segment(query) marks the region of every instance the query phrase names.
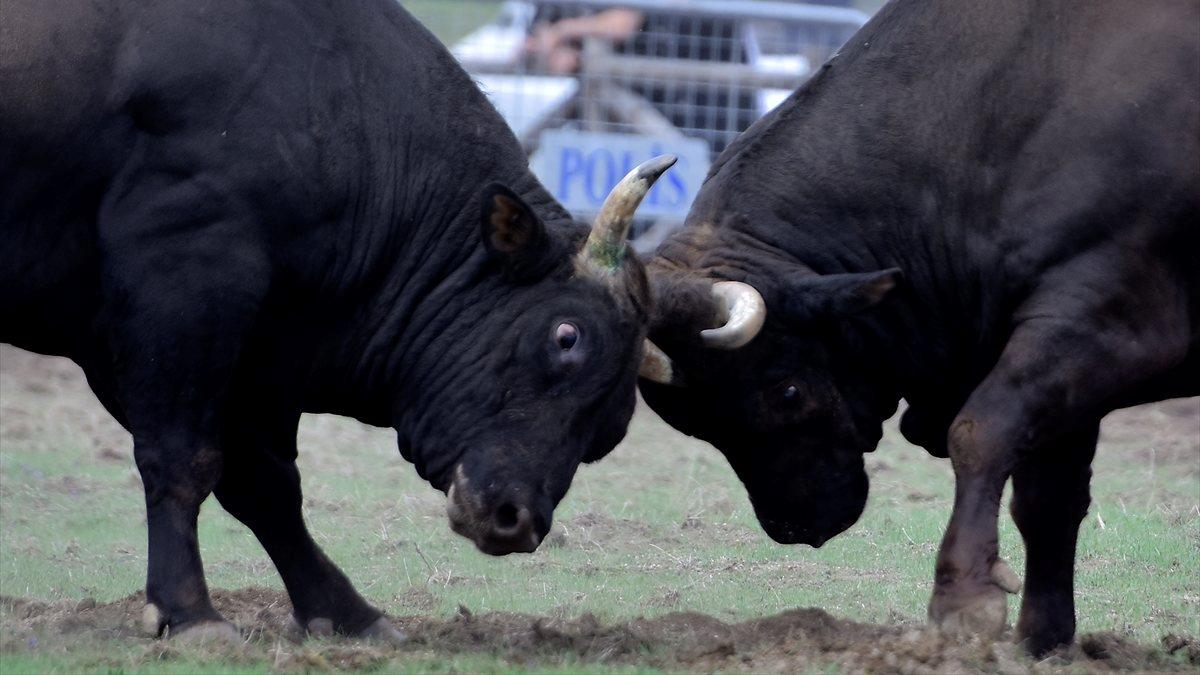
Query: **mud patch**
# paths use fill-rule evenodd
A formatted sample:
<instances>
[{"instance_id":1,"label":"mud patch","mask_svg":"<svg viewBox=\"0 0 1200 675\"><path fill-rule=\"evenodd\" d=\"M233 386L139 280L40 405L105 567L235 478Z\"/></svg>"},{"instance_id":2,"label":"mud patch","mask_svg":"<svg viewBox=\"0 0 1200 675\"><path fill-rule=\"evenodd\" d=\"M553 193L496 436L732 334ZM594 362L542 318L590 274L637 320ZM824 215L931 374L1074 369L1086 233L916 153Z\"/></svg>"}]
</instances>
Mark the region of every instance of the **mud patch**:
<instances>
[{"instance_id":1,"label":"mud patch","mask_svg":"<svg viewBox=\"0 0 1200 675\"><path fill-rule=\"evenodd\" d=\"M410 638L399 648L348 639L301 641L292 621L286 595L271 589L216 590L213 601L220 611L242 628L247 643L236 650L209 653L216 660L266 664L278 671L384 669L389 662L471 653L488 655L516 665L531 666L565 663L605 665L639 665L675 670L707 671L792 672L833 666L851 671L915 673L968 672L1034 672L1193 671L1200 658L1194 637L1164 636L1162 647L1140 645L1110 633L1082 634L1074 647L1035 663L1011 643L949 636L930 629L865 624L839 619L819 609L799 609L740 623L728 623L705 614L681 612L608 625L590 614L563 619L495 611L477 615L462 607L452 619L407 615L393 620ZM113 641L143 647L142 658L147 662L197 655L165 640L154 640L140 633L139 620L145 598L140 593L103 605L90 599L52 603L0 596L0 652L28 652L73 646L89 641L111 645Z\"/></svg>"},{"instance_id":2,"label":"mud patch","mask_svg":"<svg viewBox=\"0 0 1200 675\"><path fill-rule=\"evenodd\" d=\"M1114 446L1127 448L1127 452L1139 461L1170 465L1191 475L1200 474L1200 436L1197 432L1200 427L1200 398L1186 398L1162 401L1151 405L1115 411L1105 417L1101 426L1101 440Z\"/></svg>"}]
</instances>

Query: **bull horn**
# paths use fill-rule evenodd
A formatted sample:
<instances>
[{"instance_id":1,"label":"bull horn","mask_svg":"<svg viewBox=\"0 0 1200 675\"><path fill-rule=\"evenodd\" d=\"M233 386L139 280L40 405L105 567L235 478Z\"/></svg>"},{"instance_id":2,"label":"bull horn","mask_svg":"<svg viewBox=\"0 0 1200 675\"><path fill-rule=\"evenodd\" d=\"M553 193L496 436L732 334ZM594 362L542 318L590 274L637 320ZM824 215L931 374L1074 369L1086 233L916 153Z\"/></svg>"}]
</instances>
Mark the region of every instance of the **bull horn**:
<instances>
[{"instance_id":1,"label":"bull horn","mask_svg":"<svg viewBox=\"0 0 1200 675\"><path fill-rule=\"evenodd\" d=\"M643 359L639 368L639 377L661 384L681 386L682 382L679 374L675 371L672 360L659 348L648 339L644 341Z\"/></svg>"},{"instance_id":2,"label":"bull horn","mask_svg":"<svg viewBox=\"0 0 1200 675\"><path fill-rule=\"evenodd\" d=\"M581 267L602 272L607 275L615 274L622 265L626 249L626 239L636 209L659 177L678 160L674 155L664 155L645 162L632 170L611 190L596 218L587 240L578 257Z\"/></svg>"},{"instance_id":3,"label":"bull horn","mask_svg":"<svg viewBox=\"0 0 1200 675\"><path fill-rule=\"evenodd\" d=\"M738 349L753 340L763 326L766 315L766 307L763 298L755 288L745 283L733 281L720 281L713 284L711 288L712 296L716 303L718 320L723 323L720 327L700 331L705 347L728 350Z\"/></svg>"}]
</instances>

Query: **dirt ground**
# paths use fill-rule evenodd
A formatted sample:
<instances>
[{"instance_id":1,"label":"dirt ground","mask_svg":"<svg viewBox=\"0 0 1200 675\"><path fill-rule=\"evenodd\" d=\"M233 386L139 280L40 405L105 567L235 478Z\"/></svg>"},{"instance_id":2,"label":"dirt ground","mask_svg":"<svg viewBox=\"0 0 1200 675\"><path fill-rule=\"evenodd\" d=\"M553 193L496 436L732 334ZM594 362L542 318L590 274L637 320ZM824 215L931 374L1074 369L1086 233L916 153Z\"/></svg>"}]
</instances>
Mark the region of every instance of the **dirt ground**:
<instances>
[{"instance_id":1,"label":"dirt ground","mask_svg":"<svg viewBox=\"0 0 1200 675\"><path fill-rule=\"evenodd\" d=\"M820 609L804 608L743 622L727 622L703 613L684 612L605 623L589 614L566 618L495 612L474 614L462 607L452 619L402 615L393 619L410 638L401 648L349 640L298 640L286 595L274 589L214 590L216 608L242 629L246 643L231 652L223 647L211 656L249 665L266 663L274 670L378 669L418 658L437 658L443 655L486 654L518 667L570 663L587 666L630 666L699 671L796 672L808 669L924 673L975 671L1008 673L1025 672L1195 671L1200 665L1200 642L1195 637L1166 635L1160 644L1138 644L1114 633L1082 633L1073 647L1034 664L1011 642L956 638L909 623L874 625L837 618ZM144 637L139 628L144 599L140 593L106 604L89 598L51 603L0 595L0 653L16 653L55 642L105 645L115 640L144 649L144 663L194 657L183 645ZM0 351L0 376L35 396L44 395L63 425L84 425L95 441L97 456L127 457L128 436L97 406L75 365L60 359L45 359L3 346ZM1159 444L1168 452L1177 452L1194 465L1196 428L1195 400L1115 413L1105 422L1104 437L1118 441L1152 434L1184 441ZM0 438L14 440L45 432L41 424L27 423L29 409L0 400ZM420 609L419 597L406 605Z\"/></svg>"},{"instance_id":2,"label":"dirt ground","mask_svg":"<svg viewBox=\"0 0 1200 675\"><path fill-rule=\"evenodd\" d=\"M685 612L606 625L587 614L567 620L508 613L472 614L464 608L450 621L411 616L394 619L410 639L400 648L352 640L298 640L286 594L261 588L214 592L216 608L242 628L246 644L234 649L221 648L218 655L235 663L269 662L276 670L374 669L415 656L483 653L499 657L509 664L535 666L546 659L557 663L565 657L579 664L652 666L669 670L790 672L837 667L851 671L933 673L973 671L1032 672L1190 671L1200 664L1200 641L1171 635L1159 646L1140 646L1110 633L1083 634L1072 648L1032 664L1010 642L954 638L931 629L863 624L836 618L819 609L807 608L740 623L727 623L704 614ZM34 640L120 640L144 643L147 661L161 661L195 653L172 642L145 638L138 627L145 596L139 593L113 603L97 605L93 600L49 604L0 596L0 605L11 618L0 625L0 651L18 651Z\"/></svg>"}]
</instances>

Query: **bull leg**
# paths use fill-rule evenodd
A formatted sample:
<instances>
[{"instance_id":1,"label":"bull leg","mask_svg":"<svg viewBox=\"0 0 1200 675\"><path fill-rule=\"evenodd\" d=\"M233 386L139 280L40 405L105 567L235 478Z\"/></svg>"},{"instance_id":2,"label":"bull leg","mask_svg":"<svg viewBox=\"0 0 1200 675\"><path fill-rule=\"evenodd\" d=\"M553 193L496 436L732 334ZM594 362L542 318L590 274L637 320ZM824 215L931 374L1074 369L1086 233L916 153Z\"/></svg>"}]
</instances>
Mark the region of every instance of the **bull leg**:
<instances>
[{"instance_id":1,"label":"bull leg","mask_svg":"<svg viewBox=\"0 0 1200 675\"><path fill-rule=\"evenodd\" d=\"M188 344L174 332L162 337L145 328L147 338L160 337L164 342L146 339L139 344L125 343L117 358L121 366L119 401L134 437L134 455L145 489L148 531L147 604L143 617L145 630L158 636L169 630L172 639L240 641L237 631L213 608L205 582L197 535L197 519L202 502L210 495L221 474L224 455L219 439L221 396L212 376L221 371L215 363L207 372L202 366L187 362L186 355L207 351L202 344ZM171 324L164 316L161 325Z\"/></svg>"},{"instance_id":2,"label":"bull leg","mask_svg":"<svg viewBox=\"0 0 1200 675\"><path fill-rule=\"evenodd\" d=\"M213 638L232 641L238 639L238 633L212 606L203 573L196 528L200 505L209 494L220 473L221 457L214 447L135 438L134 456L144 484L147 512L148 538L147 604L143 616L144 629L155 635L161 635L168 627L173 635L199 639Z\"/></svg>"},{"instance_id":3,"label":"bull leg","mask_svg":"<svg viewBox=\"0 0 1200 675\"><path fill-rule=\"evenodd\" d=\"M1054 452L1031 457L1019 465L1013 475L1013 498L1009 509L1026 545L1026 581L1016 633L1018 641L1025 641L1028 651L1037 656L1071 642L1075 631L1075 617L1073 596L1074 564L1079 526L1087 511L1089 503L1090 464L1095 451L1098 429L1098 424L1070 436L1055 444Z\"/></svg>"},{"instance_id":4,"label":"bull leg","mask_svg":"<svg viewBox=\"0 0 1200 675\"><path fill-rule=\"evenodd\" d=\"M158 635L168 628L173 636L236 638L238 633L213 609L205 582L196 531L198 510L221 476L224 451L221 442L228 411L227 396L248 330L256 317L270 282L269 260L255 240L254 220L212 187L212 180L191 180L175 169L161 173L145 168L154 163L144 156L141 162L132 162L113 184L102 206L97 226L102 256L102 334L95 338L108 347L113 377L112 398L134 438L134 454L145 488L148 529L147 605L144 616L145 627Z\"/></svg>"},{"instance_id":5,"label":"bull leg","mask_svg":"<svg viewBox=\"0 0 1200 675\"><path fill-rule=\"evenodd\" d=\"M1060 439L1093 433L1096 419L1106 411L1105 406L1126 388L1169 367L1177 355L1163 344L1169 329L1147 322L1134 328L1160 332L1148 334L1130 333L1126 326L1103 326L1081 319L1045 317L1023 321L1013 333L996 366L970 396L948 431L948 446L955 473L956 491L953 513L938 554L934 589L929 608L930 620L946 628L997 635L1004 629L1006 617L1005 591L1016 592L1020 583L998 557L997 521L1002 488L1013 471L1024 465L1022 484L1030 485L1029 474L1049 462L1058 462L1056 444ZM1049 602L1045 589L1054 586L1060 596L1064 585L1046 580L1054 557L1053 546L1040 542L1030 553L1038 563L1034 572L1044 575L1034 583L1035 603ZM1058 636L1037 633L1052 627L1038 625L1036 604L1031 604L1026 629L1038 634L1026 634L1032 648L1056 640ZM1076 517L1077 505L1061 516L1064 523ZM1028 491L1020 500L1035 499Z\"/></svg>"},{"instance_id":6,"label":"bull leg","mask_svg":"<svg viewBox=\"0 0 1200 675\"><path fill-rule=\"evenodd\" d=\"M1002 446L987 446L988 455L970 456L967 443L975 440L972 436L986 434L971 426L957 425L958 437L951 433L950 452L955 472L955 500L952 514L937 557L934 589L929 608L930 621L955 632L997 635L1004 630L1007 612L1005 591L1014 591L1006 577L1008 569L999 558L997 522L1001 495L1012 464L1012 452Z\"/></svg>"},{"instance_id":7,"label":"bull leg","mask_svg":"<svg viewBox=\"0 0 1200 675\"><path fill-rule=\"evenodd\" d=\"M214 491L222 506L255 534L278 569L293 604L295 620L310 634L322 635L334 632L399 642L404 638L379 611L369 605L356 591L349 580L323 553L307 531L301 511L302 498L300 476L294 460L257 450L229 452L221 480Z\"/></svg>"}]
</instances>

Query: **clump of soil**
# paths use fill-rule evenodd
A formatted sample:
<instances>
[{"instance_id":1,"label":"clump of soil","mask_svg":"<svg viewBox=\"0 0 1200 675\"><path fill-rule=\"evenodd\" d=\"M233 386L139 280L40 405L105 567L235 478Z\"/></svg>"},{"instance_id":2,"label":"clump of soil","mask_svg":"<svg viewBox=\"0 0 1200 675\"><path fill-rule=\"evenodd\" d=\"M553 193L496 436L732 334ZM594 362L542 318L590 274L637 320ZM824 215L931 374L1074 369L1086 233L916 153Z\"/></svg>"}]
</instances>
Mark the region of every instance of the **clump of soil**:
<instances>
[{"instance_id":1,"label":"clump of soil","mask_svg":"<svg viewBox=\"0 0 1200 675\"><path fill-rule=\"evenodd\" d=\"M464 607L451 619L407 615L393 620L410 638L404 646L394 647L350 639L300 640L285 594L263 588L213 592L214 603L223 614L242 628L247 643L237 649L214 651L213 657L248 662L268 662L277 670L329 670L379 668L394 660L466 653L488 654L514 664L533 666L563 662L602 664L635 664L675 670L773 672L794 672L833 665L851 671L915 673L970 672L1018 673L1031 672L1193 671L1200 662L1200 644L1193 637L1165 636L1161 647L1142 646L1110 633L1084 634L1073 647L1036 663L1011 643L946 635L932 629L863 624L834 617L819 609L799 609L740 623L727 623L705 614L682 612L606 625L591 614L562 619L502 612L475 615ZM116 640L145 646L145 660L171 658L178 648L169 640L148 639L139 629L144 596L140 593L103 605L90 600L50 603L0 596L0 651L13 652L95 640Z\"/></svg>"}]
</instances>

